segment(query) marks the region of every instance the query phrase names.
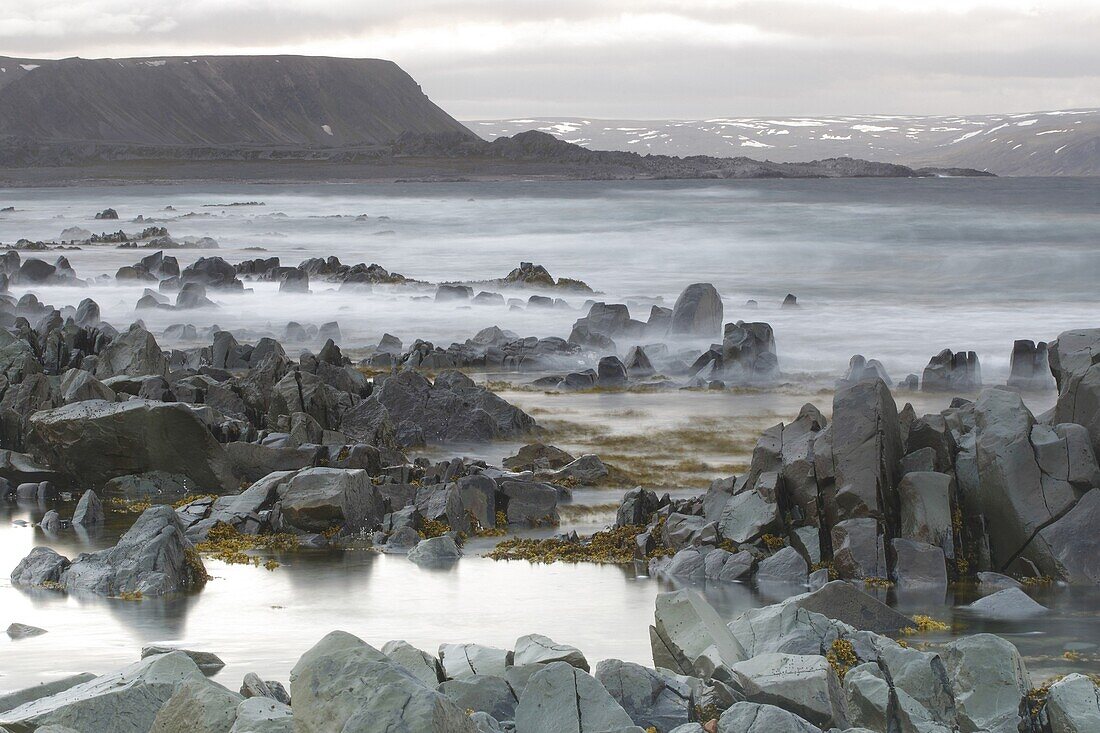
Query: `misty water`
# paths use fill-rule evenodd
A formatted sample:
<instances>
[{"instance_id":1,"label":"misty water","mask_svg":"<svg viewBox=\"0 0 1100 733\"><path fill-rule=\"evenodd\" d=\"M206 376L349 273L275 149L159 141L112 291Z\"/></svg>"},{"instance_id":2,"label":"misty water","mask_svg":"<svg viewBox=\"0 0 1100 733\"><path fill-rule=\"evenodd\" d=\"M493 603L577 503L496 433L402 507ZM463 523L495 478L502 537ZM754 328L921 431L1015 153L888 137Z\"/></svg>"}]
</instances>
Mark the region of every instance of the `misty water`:
<instances>
[{"instance_id":1,"label":"misty water","mask_svg":"<svg viewBox=\"0 0 1100 733\"><path fill-rule=\"evenodd\" d=\"M671 303L687 283L712 281L724 297L726 320L763 320L773 324L784 384L769 390L558 395L522 388L531 375L503 375L513 386L501 393L554 430L554 443L574 452L604 452L610 437L639 438L631 458L663 467L681 456L701 463L673 494L694 495L707 480L744 470L758 433L812 401L828 413L832 384L855 352L881 360L895 381L922 368L942 348L977 350L987 385L1005 381L1013 339L1049 340L1067 328L1099 325L1100 179L924 179L712 182L538 182L360 185L214 185L50 188L0 191L0 242L55 239L69 226L100 232L166 226L173 237L213 236L219 250L174 250L182 266L214 253L231 261L279 255L284 265L335 254L345 263L372 262L426 283L498 279L522 261L541 263L554 275L585 280L606 301L639 303L632 315L645 320L651 302ZM142 644L162 640L217 652L228 664L216 679L234 687L248 670L284 680L298 656L331 628L345 629L376 645L397 637L432 651L441 642L474 641L508 647L522 634L537 632L582 648L591 662L610 657L651 663L647 632L656 593L671 586L634 567L497 562L481 557L489 542L477 539L452 569L421 569L401 556L360 551L292 553L274 571L206 562L214 579L198 594L137 602L12 589L10 570L36 544L47 544L67 555L112 544L134 516L115 516L103 535L81 538L68 529L53 538L32 527L49 505L0 503L0 624L28 623L48 629L48 634L15 642L0 636L0 691L79 671L106 672L136 658ZM250 283L244 294L210 293L222 306L215 311L134 311L144 286L102 281L87 287L12 287L59 308L90 296L100 304L104 320L123 327L140 315L154 333L179 322L280 336L287 322L339 322L345 353L365 352L387 331L409 343L418 337L446 346L493 324L525 336L567 336L588 295L563 294L570 308L531 311L432 303L433 285L352 292L314 281L312 295L280 295L271 283ZM1100 591L1053 586L1034 591L1052 613L1022 625L981 623L956 607L975 598L974 588L952 588L947 597L888 597L901 608L950 622L955 634L987 629L1010 637L1038 672L1100 671ZM110 275L149 252L106 246L63 252L21 253L50 260L63 253L82 279ZM582 490L563 511L562 530L595 531L609 523L621 491ZM714 584L701 588L724 616L777 599L794 588L763 593L743 584ZM462 455L498 462L519 444L432 447L433 459ZM728 443L697 450L673 438L693 429L717 433ZM944 409L950 396L895 394L922 413ZM1025 396L1035 414L1050 408L1054 393ZM94 221L93 214L109 206L119 210L120 221ZM803 305L796 310L778 308L788 291ZM264 206L218 207L209 204L250 201ZM1066 650L1083 654L1081 662L1062 658ZM932 634L920 640L934 644L950 636Z\"/></svg>"}]
</instances>

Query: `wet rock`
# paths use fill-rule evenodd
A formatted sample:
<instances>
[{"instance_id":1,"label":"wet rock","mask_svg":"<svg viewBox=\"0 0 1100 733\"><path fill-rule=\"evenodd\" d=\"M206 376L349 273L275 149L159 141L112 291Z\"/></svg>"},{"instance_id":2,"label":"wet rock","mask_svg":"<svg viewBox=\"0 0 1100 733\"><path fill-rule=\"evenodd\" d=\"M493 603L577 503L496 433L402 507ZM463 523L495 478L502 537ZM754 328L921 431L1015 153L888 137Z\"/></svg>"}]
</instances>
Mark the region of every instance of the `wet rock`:
<instances>
[{"instance_id":1,"label":"wet rock","mask_svg":"<svg viewBox=\"0 0 1100 733\"><path fill-rule=\"evenodd\" d=\"M842 380L846 384L856 383L865 379L880 379L887 384L892 383L882 363L875 359L868 360L858 354L851 357L848 370Z\"/></svg>"},{"instance_id":2,"label":"wet rock","mask_svg":"<svg viewBox=\"0 0 1100 733\"><path fill-rule=\"evenodd\" d=\"M238 705L244 700L241 696L209 680L192 680L182 684L156 715L149 733L225 733L235 722Z\"/></svg>"},{"instance_id":3,"label":"wet rock","mask_svg":"<svg viewBox=\"0 0 1100 733\"><path fill-rule=\"evenodd\" d=\"M834 567L842 579L887 578L884 538L878 520L869 517L859 519L848 519L838 523L832 528L832 542L834 553Z\"/></svg>"},{"instance_id":4,"label":"wet rock","mask_svg":"<svg viewBox=\"0 0 1100 733\"><path fill-rule=\"evenodd\" d=\"M11 574L11 581L14 586L25 586L29 587L40 586L46 583L58 583L64 570L68 568L70 563L68 559L48 547L39 546L32 549L30 553L19 562Z\"/></svg>"},{"instance_id":5,"label":"wet rock","mask_svg":"<svg viewBox=\"0 0 1100 733\"><path fill-rule=\"evenodd\" d=\"M788 546L781 549L774 554L759 563L756 578L758 582L787 583L805 584L809 568L804 557L793 548Z\"/></svg>"},{"instance_id":6,"label":"wet rock","mask_svg":"<svg viewBox=\"0 0 1100 733\"><path fill-rule=\"evenodd\" d=\"M1001 621L1023 620L1048 614L1049 610L1032 599L1021 588L1007 588L977 600L965 607L969 611L984 618Z\"/></svg>"},{"instance_id":7,"label":"wet rock","mask_svg":"<svg viewBox=\"0 0 1100 733\"><path fill-rule=\"evenodd\" d=\"M898 492L900 504L900 537L934 545L942 549L947 557L954 557L954 546L951 503L953 480L951 476L943 473L917 471L904 474L898 486Z\"/></svg>"},{"instance_id":8,"label":"wet rock","mask_svg":"<svg viewBox=\"0 0 1100 733\"><path fill-rule=\"evenodd\" d=\"M1010 375L1007 382L1008 386L1023 390L1046 390L1055 388L1055 381L1049 365L1048 346L1045 342L1036 342L1029 340L1015 340L1013 346L1010 361Z\"/></svg>"},{"instance_id":9,"label":"wet rock","mask_svg":"<svg viewBox=\"0 0 1100 733\"><path fill-rule=\"evenodd\" d=\"M633 722L628 714L596 679L564 662L554 662L546 666L531 677L523 691L515 715L516 728L527 733L594 733L632 727Z\"/></svg>"},{"instance_id":10,"label":"wet rock","mask_svg":"<svg viewBox=\"0 0 1100 733\"><path fill-rule=\"evenodd\" d=\"M761 654L732 666L733 673L749 702L775 705L823 728L847 727L846 700L836 673L824 657L816 655L775 654Z\"/></svg>"},{"instance_id":11,"label":"wet rock","mask_svg":"<svg viewBox=\"0 0 1100 733\"><path fill-rule=\"evenodd\" d=\"M973 351L952 353L950 349L945 349L932 358L924 370L921 387L922 391L957 392L970 392L979 390L982 386L981 370L977 354Z\"/></svg>"},{"instance_id":12,"label":"wet rock","mask_svg":"<svg viewBox=\"0 0 1100 733\"><path fill-rule=\"evenodd\" d=\"M549 479L555 481L572 481L578 484L590 486L596 485L609 475L609 471L606 465L595 454L585 454L548 475Z\"/></svg>"},{"instance_id":13,"label":"wet rock","mask_svg":"<svg viewBox=\"0 0 1100 733\"><path fill-rule=\"evenodd\" d=\"M10 639L15 640L37 636L47 633L47 630L37 627L20 623L12 623L7 627L6 632Z\"/></svg>"},{"instance_id":14,"label":"wet rock","mask_svg":"<svg viewBox=\"0 0 1100 733\"><path fill-rule=\"evenodd\" d=\"M723 313L723 306L721 298L714 286L708 283L695 283L687 287L679 296L673 308L669 332L674 335L684 335L713 337L717 335L722 327Z\"/></svg>"},{"instance_id":15,"label":"wet rock","mask_svg":"<svg viewBox=\"0 0 1100 733\"><path fill-rule=\"evenodd\" d=\"M203 673L208 676L212 675L224 668L225 664L216 654L209 652L185 649L164 645L155 644L142 647L141 654L142 659L151 656L176 652L182 652L192 659Z\"/></svg>"},{"instance_id":16,"label":"wet rock","mask_svg":"<svg viewBox=\"0 0 1100 733\"><path fill-rule=\"evenodd\" d=\"M1058 398L1052 419L1053 423L1073 423L1083 425L1090 434L1094 452L1100 453L1100 364L1096 359L1096 354L1100 353L1100 329L1082 329L1064 332L1049 346L1049 362L1059 389Z\"/></svg>"},{"instance_id":17,"label":"wet rock","mask_svg":"<svg viewBox=\"0 0 1100 733\"><path fill-rule=\"evenodd\" d=\"M300 530L308 532L322 532L337 526L355 532L379 526L385 511L382 496L365 470L317 467L304 469L289 476L276 488L283 521Z\"/></svg>"},{"instance_id":18,"label":"wet rock","mask_svg":"<svg viewBox=\"0 0 1100 733\"><path fill-rule=\"evenodd\" d=\"M555 447L536 442L522 446L516 455L508 457L503 460L502 466L510 471L541 470L552 470L560 468L574 461L574 457L565 451Z\"/></svg>"},{"instance_id":19,"label":"wet rock","mask_svg":"<svg viewBox=\"0 0 1100 733\"><path fill-rule=\"evenodd\" d=\"M501 484L501 495L506 503L505 513L509 524L525 524L531 526L537 526L543 524L557 524L559 519L557 508L559 493L555 487L549 484L505 480Z\"/></svg>"},{"instance_id":20,"label":"wet rock","mask_svg":"<svg viewBox=\"0 0 1100 733\"><path fill-rule=\"evenodd\" d=\"M586 672L590 671L589 664L580 650L570 645L557 643L548 637L536 634L529 634L516 640L513 665L536 664L547 664L558 661L566 662Z\"/></svg>"},{"instance_id":21,"label":"wet rock","mask_svg":"<svg viewBox=\"0 0 1100 733\"><path fill-rule=\"evenodd\" d=\"M87 490L83 494L77 505L72 518L72 524L80 526L89 527L95 526L103 523L105 516L102 504L95 492L91 490Z\"/></svg>"},{"instance_id":22,"label":"wet rock","mask_svg":"<svg viewBox=\"0 0 1100 733\"><path fill-rule=\"evenodd\" d=\"M626 367L618 357L613 355L604 357L600 360L597 366L597 385L601 387L620 387L626 385L627 381L627 374Z\"/></svg>"},{"instance_id":23,"label":"wet rock","mask_svg":"<svg viewBox=\"0 0 1100 733\"><path fill-rule=\"evenodd\" d=\"M725 380L741 383L751 383L775 380L780 376L773 329L768 323L739 321L724 325L723 340L718 358L714 363L712 374Z\"/></svg>"},{"instance_id":24,"label":"wet rock","mask_svg":"<svg viewBox=\"0 0 1100 733\"><path fill-rule=\"evenodd\" d=\"M656 599L655 622L650 634L655 666L666 668L678 673L708 679L722 666L729 667L746 657L744 651L712 607L693 591L682 590L659 594Z\"/></svg>"},{"instance_id":25,"label":"wet rock","mask_svg":"<svg viewBox=\"0 0 1100 733\"><path fill-rule=\"evenodd\" d=\"M988 592L1012 588L1022 588L1022 584L1010 577L992 572L979 572L977 575L979 582L979 586L983 591Z\"/></svg>"},{"instance_id":26,"label":"wet rock","mask_svg":"<svg viewBox=\"0 0 1100 733\"><path fill-rule=\"evenodd\" d=\"M745 550L733 553L716 547L704 556L704 574L707 580L730 582L747 578L751 572L755 561L751 553Z\"/></svg>"},{"instance_id":27,"label":"wet rock","mask_svg":"<svg viewBox=\"0 0 1100 733\"><path fill-rule=\"evenodd\" d=\"M946 562L943 550L939 547L923 542L899 538L895 538L891 543L895 558L894 577L900 591L918 588L946 588L947 584Z\"/></svg>"},{"instance_id":28,"label":"wet rock","mask_svg":"<svg viewBox=\"0 0 1100 733\"><path fill-rule=\"evenodd\" d=\"M657 509L659 505L659 500L653 491L637 487L625 493L616 514L615 526L620 527L630 525L644 525L648 523L650 517Z\"/></svg>"},{"instance_id":29,"label":"wet rock","mask_svg":"<svg viewBox=\"0 0 1100 733\"><path fill-rule=\"evenodd\" d=\"M803 595L791 600L796 607L824 615L847 624L859 630L871 631L880 634L893 634L907 626L915 626L913 621L890 607L847 582L838 580L829 583L819 590Z\"/></svg>"},{"instance_id":30,"label":"wet rock","mask_svg":"<svg viewBox=\"0 0 1100 733\"><path fill-rule=\"evenodd\" d=\"M113 391L93 376L91 372L76 368L67 370L62 377L60 388L61 401L65 404L96 399L114 402L117 398Z\"/></svg>"},{"instance_id":31,"label":"wet rock","mask_svg":"<svg viewBox=\"0 0 1100 733\"><path fill-rule=\"evenodd\" d=\"M57 694L30 702L3 714L4 722L16 730L35 730L51 724L68 726L80 731L111 731L115 733L149 733L160 708L187 682L205 682L201 670L183 653L172 653L143 660L117 671L71 687Z\"/></svg>"},{"instance_id":32,"label":"wet rock","mask_svg":"<svg viewBox=\"0 0 1100 733\"><path fill-rule=\"evenodd\" d=\"M435 302L465 301L470 299L473 294L472 289L468 286L443 284L438 286L434 298Z\"/></svg>"},{"instance_id":33,"label":"wet rock","mask_svg":"<svg viewBox=\"0 0 1100 733\"><path fill-rule=\"evenodd\" d=\"M77 403L35 413L30 420L29 448L35 456L67 474L75 481L98 487L115 477L152 471L161 471L185 475L208 491L224 491L236 484L228 458L205 424L191 407L182 403L164 403L134 398L121 404L95 400Z\"/></svg>"},{"instance_id":34,"label":"wet rock","mask_svg":"<svg viewBox=\"0 0 1100 733\"><path fill-rule=\"evenodd\" d=\"M138 593L149 596L194 589L203 586L207 577L202 561L185 536L183 528L171 506L161 505L146 509L114 547L92 553L82 553L61 573L60 582L68 592L84 592L102 595L118 595L124 593Z\"/></svg>"},{"instance_id":35,"label":"wet rock","mask_svg":"<svg viewBox=\"0 0 1100 733\"><path fill-rule=\"evenodd\" d=\"M134 323L129 330L113 339L109 345L98 354L94 375L100 380L119 375L141 376L146 375L166 375L168 371L168 362L152 334L147 331L140 324Z\"/></svg>"},{"instance_id":36,"label":"wet rock","mask_svg":"<svg viewBox=\"0 0 1100 733\"><path fill-rule=\"evenodd\" d=\"M1049 564L1043 563L1043 570L1053 577L1058 577L1075 584L1100 584L1100 534L1095 529L1100 526L1100 489L1092 489L1081 498L1067 514L1041 530L1031 544L1044 549L1033 554L1049 559Z\"/></svg>"},{"instance_id":37,"label":"wet rock","mask_svg":"<svg viewBox=\"0 0 1100 733\"><path fill-rule=\"evenodd\" d=\"M420 565L427 565L451 563L461 557L461 551L451 536L447 535L424 539L409 551L408 556L409 560Z\"/></svg>"},{"instance_id":38,"label":"wet rock","mask_svg":"<svg viewBox=\"0 0 1100 733\"><path fill-rule=\"evenodd\" d=\"M635 346L630 349L625 360L624 365L626 372L630 377L641 378L653 376L656 372L645 350L639 346Z\"/></svg>"}]
</instances>

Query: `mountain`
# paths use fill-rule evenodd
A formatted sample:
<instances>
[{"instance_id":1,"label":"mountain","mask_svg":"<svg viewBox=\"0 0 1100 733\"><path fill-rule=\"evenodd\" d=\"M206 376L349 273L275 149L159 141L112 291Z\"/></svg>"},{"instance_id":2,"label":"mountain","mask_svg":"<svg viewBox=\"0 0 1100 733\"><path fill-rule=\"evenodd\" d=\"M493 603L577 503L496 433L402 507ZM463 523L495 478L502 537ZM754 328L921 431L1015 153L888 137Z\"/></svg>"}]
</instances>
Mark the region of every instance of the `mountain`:
<instances>
[{"instance_id":1,"label":"mountain","mask_svg":"<svg viewBox=\"0 0 1100 733\"><path fill-rule=\"evenodd\" d=\"M966 167L987 170L998 175L1100 175L1100 108L1016 114L965 116L926 116L754 117L718 118L703 120L618 120L583 118L529 118L467 121L467 126L487 141L532 128L594 150L622 150L680 156L705 155L725 158L744 154L781 163L844 156L894 162L911 166Z\"/></svg>"},{"instance_id":2,"label":"mountain","mask_svg":"<svg viewBox=\"0 0 1100 733\"><path fill-rule=\"evenodd\" d=\"M428 99L416 82L393 62L383 60L292 56L199 56L122 59L87 59L39 60L0 57L0 135L36 143L95 143L154 146L283 146L292 148L343 147L385 144L406 133L470 135L467 129Z\"/></svg>"}]
</instances>

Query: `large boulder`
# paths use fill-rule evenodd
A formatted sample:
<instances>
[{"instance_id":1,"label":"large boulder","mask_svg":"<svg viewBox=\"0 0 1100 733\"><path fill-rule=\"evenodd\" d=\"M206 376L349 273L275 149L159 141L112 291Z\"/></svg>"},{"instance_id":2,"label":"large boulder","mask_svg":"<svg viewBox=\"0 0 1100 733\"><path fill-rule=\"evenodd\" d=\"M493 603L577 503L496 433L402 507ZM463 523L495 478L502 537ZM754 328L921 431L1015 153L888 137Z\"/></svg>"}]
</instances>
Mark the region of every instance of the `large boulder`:
<instances>
[{"instance_id":1,"label":"large boulder","mask_svg":"<svg viewBox=\"0 0 1100 733\"><path fill-rule=\"evenodd\" d=\"M1051 733L1086 733L1100 730L1100 690L1090 677L1075 673L1070 674L1058 681L1050 687L1045 708Z\"/></svg>"},{"instance_id":2,"label":"large boulder","mask_svg":"<svg viewBox=\"0 0 1100 733\"><path fill-rule=\"evenodd\" d=\"M228 733L294 733L293 714L289 706L281 702L264 697L252 697L241 702L236 711L236 718Z\"/></svg>"},{"instance_id":3,"label":"large boulder","mask_svg":"<svg viewBox=\"0 0 1100 733\"><path fill-rule=\"evenodd\" d=\"M461 551L451 535L442 535L422 540L408 552L407 556L409 560L420 565L442 565L452 563L461 557Z\"/></svg>"},{"instance_id":4,"label":"large boulder","mask_svg":"<svg viewBox=\"0 0 1100 733\"><path fill-rule=\"evenodd\" d=\"M686 723L694 713L696 701L690 678L674 674L666 670L647 668L637 664L609 658L597 664L594 676L624 709L636 725L645 728L652 727L660 731L669 731L678 725Z\"/></svg>"},{"instance_id":5,"label":"large boulder","mask_svg":"<svg viewBox=\"0 0 1100 733\"><path fill-rule=\"evenodd\" d=\"M723 314L723 306L721 297L713 285L709 283L696 283L686 287L678 298L673 308L669 334L676 335L699 336L711 338L716 337L722 328Z\"/></svg>"},{"instance_id":6,"label":"large boulder","mask_svg":"<svg viewBox=\"0 0 1100 733\"><path fill-rule=\"evenodd\" d=\"M1058 387L1058 398L1053 417L1053 423L1076 423L1084 426L1090 434L1094 451L1100 455L1100 357L1100 328L1065 331L1049 346L1049 363Z\"/></svg>"},{"instance_id":7,"label":"large boulder","mask_svg":"<svg viewBox=\"0 0 1100 733\"><path fill-rule=\"evenodd\" d=\"M515 646L513 664L517 666L528 664L547 664L557 661L563 661L587 672L591 670L583 653L578 649L570 645L555 642L548 637L537 634L528 634L517 639Z\"/></svg>"},{"instance_id":8,"label":"large boulder","mask_svg":"<svg viewBox=\"0 0 1100 733\"><path fill-rule=\"evenodd\" d=\"M822 655L759 654L732 667L735 677L748 700L752 702L775 705L796 714L822 728L847 728L846 700L837 673Z\"/></svg>"},{"instance_id":9,"label":"large boulder","mask_svg":"<svg viewBox=\"0 0 1100 733\"><path fill-rule=\"evenodd\" d=\"M914 626L913 620L847 582L838 580L830 582L820 589L791 599L789 602L797 607L820 614L847 624L857 629L883 634L893 634L908 626Z\"/></svg>"},{"instance_id":10,"label":"large boulder","mask_svg":"<svg viewBox=\"0 0 1100 733\"><path fill-rule=\"evenodd\" d=\"M98 354L94 375L100 380L120 375L138 376L149 375L165 376L168 372L168 361L153 335L136 322L126 332L115 337L107 347Z\"/></svg>"},{"instance_id":11,"label":"large boulder","mask_svg":"<svg viewBox=\"0 0 1100 733\"><path fill-rule=\"evenodd\" d=\"M74 686L56 694L30 702L0 715L0 722L13 732L33 731L49 725L67 726L83 733L94 731L110 731L114 733L149 733L160 708L171 699L182 686L191 682L205 683L203 675L191 659L180 651L148 658L117 671Z\"/></svg>"},{"instance_id":12,"label":"large boulder","mask_svg":"<svg viewBox=\"0 0 1100 733\"><path fill-rule=\"evenodd\" d=\"M512 720L515 716L517 701L515 693L504 678L490 675L476 675L458 680L446 680L437 689L462 709L487 713L497 720Z\"/></svg>"},{"instance_id":13,"label":"large boulder","mask_svg":"<svg viewBox=\"0 0 1100 733\"><path fill-rule=\"evenodd\" d=\"M13 585L30 587L41 586L47 583L59 583L64 570L70 566L70 560L48 547L40 546L32 549L30 553L17 564L10 577Z\"/></svg>"},{"instance_id":14,"label":"large boulder","mask_svg":"<svg viewBox=\"0 0 1100 733\"><path fill-rule=\"evenodd\" d=\"M964 608L970 612L983 618L1000 621L1020 621L1045 615L1050 611L1034 600L1019 588L1006 588L978 599Z\"/></svg>"},{"instance_id":15,"label":"large boulder","mask_svg":"<svg viewBox=\"0 0 1100 733\"><path fill-rule=\"evenodd\" d=\"M290 673L295 733L330 733L334 731L433 731L440 733L476 733L476 727L463 710L441 693L424 685L421 681L380 652L350 634L338 631L329 634L301 657Z\"/></svg>"},{"instance_id":16,"label":"large boulder","mask_svg":"<svg viewBox=\"0 0 1100 733\"><path fill-rule=\"evenodd\" d=\"M82 553L61 573L60 582L67 591L111 595L139 593L147 597L189 590L203 586L207 576L201 559L185 536L183 528L172 506L160 505L145 510L114 547L92 553Z\"/></svg>"},{"instance_id":17,"label":"large boulder","mask_svg":"<svg viewBox=\"0 0 1100 733\"><path fill-rule=\"evenodd\" d=\"M32 454L68 476L75 483L101 487L112 478L151 471L161 471L188 476L204 493L223 493L236 485L229 460L224 450L196 412L186 404L134 399L119 403L91 400L35 413L31 416L28 446Z\"/></svg>"},{"instance_id":18,"label":"large boulder","mask_svg":"<svg viewBox=\"0 0 1100 733\"><path fill-rule=\"evenodd\" d=\"M463 679L479 675L503 676L508 665L509 654L507 650L471 643L464 644L442 644L439 648L439 655L445 676L452 679Z\"/></svg>"},{"instance_id":19,"label":"large boulder","mask_svg":"<svg viewBox=\"0 0 1100 733\"><path fill-rule=\"evenodd\" d=\"M979 359L974 351L952 353L950 349L945 349L931 358L922 375L921 386L922 391L934 391L955 393L976 391L982 387L982 382Z\"/></svg>"},{"instance_id":20,"label":"large boulder","mask_svg":"<svg viewBox=\"0 0 1100 733\"><path fill-rule=\"evenodd\" d=\"M772 705L749 702L738 702L725 711L719 719L717 733L821 733L821 729L787 710Z\"/></svg>"},{"instance_id":21,"label":"large boulder","mask_svg":"<svg viewBox=\"0 0 1100 733\"><path fill-rule=\"evenodd\" d=\"M236 720L238 707L243 701L243 697L209 680L190 680L179 687L173 695L157 713L149 733L227 733Z\"/></svg>"},{"instance_id":22,"label":"large boulder","mask_svg":"<svg viewBox=\"0 0 1100 733\"><path fill-rule=\"evenodd\" d=\"M697 592L686 590L658 594L655 605L655 624L649 629L655 666L666 668L681 674L709 679L719 667L729 667L747 657L744 650L713 608Z\"/></svg>"},{"instance_id":23,"label":"large boulder","mask_svg":"<svg viewBox=\"0 0 1100 733\"><path fill-rule=\"evenodd\" d=\"M954 691L958 722L961 730L986 731L993 733L1015 733L1027 721L1021 713L1024 698L1032 686L1023 660L1014 646L1002 638L989 634L979 634L958 639L948 644L941 655Z\"/></svg>"},{"instance_id":24,"label":"large boulder","mask_svg":"<svg viewBox=\"0 0 1100 733\"><path fill-rule=\"evenodd\" d=\"M623 708L595 678L565 662L553 662L531 676L521 695L515 716L516 729L525 733L599 733L630 727L635 724Z\"/></svg>"},{"instance_id":25,"label":"large boulder","mask_svg":"<svg viewBox=\"0 0 1100 733\"><path fill-rule=\"evenodd\" d=\"M1100 488L1094 488L1081 497L1071 510L1053 523L1043 528L1029 546L1028 556L1039 558L1039 567L1048 576L1061 578L1073 584L1100 584L1100 532L1096 532L1100 524Z\"/></svg>"},{"instance_id":26,"label":"large boulder","mask_svg":"<svg viewBox=\"0 0 1100 733\"><path fill-rule=\"evenodd\" d=\"M301 469L289 475L276 487L282 520L294 527L305 532L321 532L335 528L357 532L380 525L385 511L383 497L364 469L343 469L323 467Z\"/></svg>"}]
</instances>

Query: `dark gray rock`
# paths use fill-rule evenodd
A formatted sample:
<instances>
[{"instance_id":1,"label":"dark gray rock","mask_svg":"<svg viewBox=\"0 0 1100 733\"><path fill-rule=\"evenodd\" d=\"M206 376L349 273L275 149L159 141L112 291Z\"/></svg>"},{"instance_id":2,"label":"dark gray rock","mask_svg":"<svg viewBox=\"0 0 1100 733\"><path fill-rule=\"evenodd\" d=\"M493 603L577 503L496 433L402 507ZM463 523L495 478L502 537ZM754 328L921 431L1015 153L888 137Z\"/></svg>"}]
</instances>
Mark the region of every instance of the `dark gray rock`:
<instances>
[{"instance_id":1,"label":"dark gray rock","mask_svg":"<svg viewBox=\"0 0 1100 733\"><path fill-rule=\"evenodd\" d=\"M723 306L721 298L714 286L708 283L696 283L689 286L681 293L673 307L669 332L674 335L701 336L711 338L717 335L722 327L723 313Z\"/></svg>"}]
</instances>

